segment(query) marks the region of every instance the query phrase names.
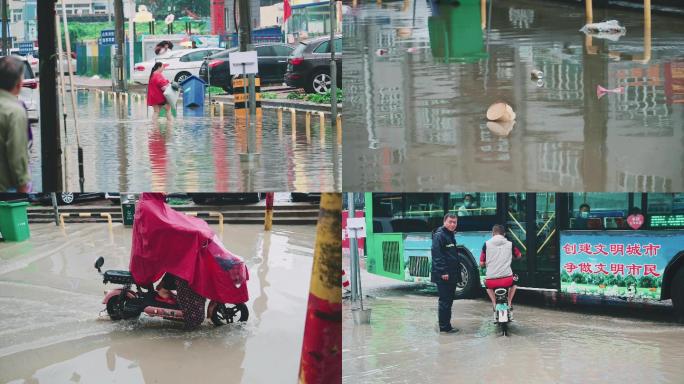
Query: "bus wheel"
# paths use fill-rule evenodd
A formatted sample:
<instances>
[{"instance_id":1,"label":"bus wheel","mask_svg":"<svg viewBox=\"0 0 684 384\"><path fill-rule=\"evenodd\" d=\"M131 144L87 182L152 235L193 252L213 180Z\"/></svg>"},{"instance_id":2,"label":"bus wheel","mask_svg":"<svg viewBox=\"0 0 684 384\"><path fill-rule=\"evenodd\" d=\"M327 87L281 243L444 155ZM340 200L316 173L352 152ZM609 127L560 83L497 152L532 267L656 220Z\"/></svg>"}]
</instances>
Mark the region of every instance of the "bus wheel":
<instances>
[{"instance_id":1,"label":"bus wheel","mask_svg":"<svg viewBox=\"0 0 684 384\"><path fill-rule=\"evenodd\" d=\"M674 308L677 321L684 324L684 265L678 269L678 270L673 279L671 285L671 296Z\"/></svg>"},{"instance_id":2,"label":"bus wheel","mask_svg":"<svg viewBox=\"0 0 684 384\"><path fill-rule=\"evenodd\" d=\"M463 281L457 285L455 292L455 300L470 298L474 293L476 288L479 284L479 273L470 260L466 259L461 263L462 273L461 277Z\"/></svg>"}]
</instances>

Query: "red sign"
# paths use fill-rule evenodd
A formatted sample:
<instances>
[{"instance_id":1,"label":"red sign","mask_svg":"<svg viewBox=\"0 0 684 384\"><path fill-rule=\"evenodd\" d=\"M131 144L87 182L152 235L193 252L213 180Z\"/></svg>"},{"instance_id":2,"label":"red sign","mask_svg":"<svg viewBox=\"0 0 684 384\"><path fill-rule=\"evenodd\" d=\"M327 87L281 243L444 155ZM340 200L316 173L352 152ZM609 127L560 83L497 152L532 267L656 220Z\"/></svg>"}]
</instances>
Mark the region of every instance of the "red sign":
<instances>
[{"instance_id":1,"label":"red sign","mask_svg":"<svg viewBox=\"0 0 684 384\"><path fill-rule=\"evenodd\" d=\"M350 245L350 242L347 230L347 220L349 214L347 210L342 211L342 249L349 249ZM362 250L364 249L365 238L358 238L357 240L358 248ZM360 218L364 218L364 211L355 211L355 217Z\"/></svg>"},{"instance_id":2,"label":"red sign","mask_svg":"<svg viewBox=\"0 0 684 384\"><path fill-rule=\"evenodd\" d=\"M635 230L639 229L644 223L644 216L641 214L632 214L627 217L627 222L630 227Z\"/></svg>"}]
</instances>

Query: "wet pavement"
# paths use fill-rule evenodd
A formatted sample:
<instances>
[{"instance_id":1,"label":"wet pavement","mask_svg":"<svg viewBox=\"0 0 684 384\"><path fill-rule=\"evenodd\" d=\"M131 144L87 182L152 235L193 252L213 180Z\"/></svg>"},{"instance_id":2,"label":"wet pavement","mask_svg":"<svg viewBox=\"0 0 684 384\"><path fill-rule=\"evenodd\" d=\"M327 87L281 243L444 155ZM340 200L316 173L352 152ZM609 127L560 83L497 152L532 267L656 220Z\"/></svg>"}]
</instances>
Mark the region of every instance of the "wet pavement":
<instances>
[{"instance_id":1,"label":"wet pavement","mask_svg":"<svg viewBox=\"0 0 684 384\"><path fill-rule=\"evenodd\" d=\"M276 109L263 109L263 125L257 132L257 150L261 155L256 163L241 161L240 154L247 152L248 136L244 123L236 125L232 107L225 105L223 120L217 115L211 118L208 106L203 114L179 108L177 118L170 123L164 118L153 121L144 101L133 97L129 103L82 90L77 93L79 137L84 154L84 191L195 191L208 192L287 191L339 191L341 187L341 144L335 129L331 129L330 118L326 114L323 131L318 113L312 113L310 132L305 130L305 113L300 111L296 115L296 127L293 134L290 111L283 112L283 127L279 129ZM76 135L69 102L69 117L67 121L67 190L79 191ZM40 126L34 126L35 143L31 161L34 190L42 191L40 160Z\"/></svg>"},{"instance_id":2,"label":"wet pavement","mask_svg":"<svg viewBox=\"0 0 684 384\"><path fill-rule=\"evenodd\" d=\"M525 300L525 305L516 297L514 304L514 320L509 329L510 337L503 337L493 322L491 305L486 298L454 301L452 324L461 330L456 334L445 335L437 333L437 296L435 288L402 282L362 272L363 293L371 296L364 301L371 310L371 325L354 325L349 301L344 301L343 330L343 383L386 383L443 382L488 383L501 381L516 383L636 382L672 383L681 382L684 369L679 362L684 358L681 342L684 338L684 326L671 322L668 315L654 308L651 313L640 313L638 318L627 313L617 316L586 310L555 309Z\"/></svg>"},{"instance_id":3,"label":"wet pavement","mask_svg":"<svg viewBox=\"0 0 684 384\"><path fill-rule=\"evenodd\" d=\"M465 0L457 7L418 0L372 2L359 5L345 21L345 124L352 128L344 131L344 190L395 191L492 190L566 191L571 190L608 191L676 191L684 189L684 62L681 17L653 13L650 29L646 28L642 11L625 9L594 9L593 21L616 19L626 27L626 34L615 41L596 37L588 38L579 30L585 23L584 4L523 0L491 1L491 12L482 14L479 1ZM507 101L518 115L513 126L488 124L484 114L488 106L499 100ZM623 87L622 94L610 93L598 97L597 86L609 89ZM531 79L533 69L545 73L542 80Z\"/></svg>"},{"instance_id":4,"label":"wet pavement","mask_svg":"<svg viewBox=\"0 0 684 384\"><path fill-rule=\"evenodd\" d=\"M298 371L312 263L315 226L275 226L269 234L259 225L226 225L222 239L227 248L243 257L250 271L248 307L250 315L248 322L217 327L207 321L196 331L184 331L178 323L142 316L139 321L111 322L105 312L101 316L103 292L115 285L104 286L92 263L99 256L105 256L104 269L127 269L131 242L131 230L116 223L109 232L106 224L67 224L65 234L52 224L31 225L32 239L26 243L0 243L0 382L23 383L71 382L94 383L193 382L197 380L230 383L296 382Z\"/></svg>"}]
</instances>

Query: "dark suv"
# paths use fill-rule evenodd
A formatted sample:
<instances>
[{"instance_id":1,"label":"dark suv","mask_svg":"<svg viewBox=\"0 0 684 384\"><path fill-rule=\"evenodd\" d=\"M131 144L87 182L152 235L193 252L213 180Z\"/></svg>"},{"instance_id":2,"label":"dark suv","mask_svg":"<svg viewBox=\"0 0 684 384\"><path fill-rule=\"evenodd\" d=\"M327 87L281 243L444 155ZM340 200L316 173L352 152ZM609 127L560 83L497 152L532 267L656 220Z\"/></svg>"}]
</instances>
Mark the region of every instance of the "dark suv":
<instances>
[{"instance_id":1,"label":"dark suv","mask_svg":"<svg viewBox=\"0 0 684 384\"><path fill-rule=\"evenodd\" d=\"M289 59L285 79L287 85L296 88L304 88L307 93L317 93L322 94L330 90L331 85L330 68L330 37L326 36L300 42ZM337 35L335 39L335 59L337 67L337 83L339 88L341 88L342 78L342 35Z\"/></svg>"},{"instance_id":2,"label":"dark suv","mask_svg":"<svg viewBox=\"0 0 684 384\"><path fill-rule=\"evenodd\" d=\"M262 84L273 83L283 83L285 74L287 67L287 60L295 48L284 43L260 43L255 45L255 50L257 51L259 74ZM227 93L232 93L232 77L229 73L229 54L232 52L237 52L239 48L233 48L217 53L209 57L201 66L199 72L199 77L207 84L223 88Z\"/></svg>"}]
</instances>

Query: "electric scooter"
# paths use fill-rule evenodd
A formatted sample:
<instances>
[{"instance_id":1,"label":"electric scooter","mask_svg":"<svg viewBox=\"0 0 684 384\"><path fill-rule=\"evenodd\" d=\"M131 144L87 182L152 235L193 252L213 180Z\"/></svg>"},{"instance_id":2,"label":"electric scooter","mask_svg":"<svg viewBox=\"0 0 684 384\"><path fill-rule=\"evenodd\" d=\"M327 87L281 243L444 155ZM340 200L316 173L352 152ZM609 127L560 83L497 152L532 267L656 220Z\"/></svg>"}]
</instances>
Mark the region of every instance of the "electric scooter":
<instances>
[{"instance_id":1,"label":"electric scooter","mask_svg":"<svg viewBox=\"0 0 684 384\"><path fill-rule=\"evenodd\" d=\"M508 325L511 321L510 309L508 305L508 288L498 288L494 290L496 304L495 309L495 322L501 330L503 336L508 336Z\"/></svg>"},{"instance_id":2,"label":"electric scooter","mask_svg":"<svg viewBox=\"0 0 684 384\"><path fill-rule=\"evenodd\" d=\"M104 258L99 256L94 266L103 277L103 284L109 283L122 285L123 287L105 291L105 296L102 303L106 305L106 310L111 320L133 319L139 317L143 312L147 315L153 317L159 317L169 320L184 322L183 313L175 299L167 300L161 299L152 287L141 287L135 283L130 271L122 270L108 270L102 273L101 268L104 263ZM242 322L247 321L249 315L248 308L245 303L229 304L220 303L211 300L207 309L206 316L217 326L232 323L237 321ZM135 290L131 289L134 284Z\"/></svg>"}]
</instances>

